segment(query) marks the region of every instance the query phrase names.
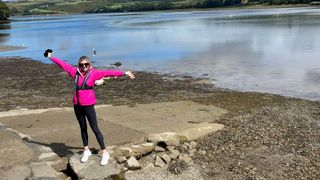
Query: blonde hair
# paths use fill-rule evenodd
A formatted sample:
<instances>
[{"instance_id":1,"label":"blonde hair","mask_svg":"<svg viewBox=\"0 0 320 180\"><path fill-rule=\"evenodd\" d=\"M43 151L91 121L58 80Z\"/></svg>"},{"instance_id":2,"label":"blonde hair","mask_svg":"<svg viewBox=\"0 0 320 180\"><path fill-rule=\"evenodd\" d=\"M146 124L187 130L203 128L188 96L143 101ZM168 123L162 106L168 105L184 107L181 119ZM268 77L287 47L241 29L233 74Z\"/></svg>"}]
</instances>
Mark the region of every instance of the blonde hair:
<instances>
[{"instance_id":1,"label":"blonde hair","mask_svg":"<svg viewBox=\"0 0 320 180\"><path fill-rule=\"evenodd\" d=\"M84 56L82 56L79 58L78 65L83 61L86 60L90 65L91 67L91 62L89 58L90 57Z\"/></svg>"}]
</instances>

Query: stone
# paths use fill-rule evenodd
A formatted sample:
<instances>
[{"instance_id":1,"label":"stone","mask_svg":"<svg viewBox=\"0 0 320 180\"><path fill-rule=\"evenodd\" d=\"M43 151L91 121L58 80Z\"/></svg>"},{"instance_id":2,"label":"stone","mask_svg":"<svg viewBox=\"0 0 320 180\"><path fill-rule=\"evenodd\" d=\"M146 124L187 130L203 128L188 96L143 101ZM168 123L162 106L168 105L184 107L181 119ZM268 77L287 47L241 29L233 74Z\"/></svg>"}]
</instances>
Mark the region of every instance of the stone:
<instances>
[{"instance_id":1,"label":"stone","mask_svg":"<svg viewBox=\"0 0 320 180\"><path fill-rule=\"evenodd\" d=\"M165 152L166 151L163 147L157 146L155 148L155 152Z\"/></svg>"},{"instance_id":2,"label":"stone","mask_svg":"<svg viewBox=\"0 0 320 180\"><path fill-rule=\"evenodd\" d=\"M173 159L177 159L179 157L180 153L178 150L171 150L170 153L170 157Z\"/></svg>"},{"instance_id":3,"label":"stone","mask_svg":"<svg viewBox=\"0 0 320 180\"><path fill-rule=\"evenodd\" d=\"M127 166L129 170L136 170L141 168L140 164L139 163L134 156L131 156L126 162L126 168Z\"/></svg>"},{"instance_id":4,"label":"stone","mask_svg":"<svg viewBox=\"0 0 320 180\"><path fill-rule=\"evenodd\" d=\"M171 157L169 155L165 154L161 156L161 157L167 165L168 164L171 162Z\"/></svg>"},{"instance_id":5,"label":"stone","mask_svg":"<svg viewBox=\"0 0 320 180\"><path fill-rule=\"evenodd\" d=\"M191 149L195 149L197 145L198 144L194 141L191 141L189 147L190 151Z\"/></svg>"},{"instance_id":6,"label":"stone","mask_svg":"<svg viewBox=\"0 0 320 180\"><path fill-rule=\"evenodd\" d=\"M163 132L165 133L153 134L148 135L147 140L149 142L155 142L153 143L157 144L161 142L163 142L168 146L177 146L181 143L180 142L181 137L176 133L168 132Z\"/></svg>"},{"instance_id":7,"label":"stone","mask_svg":"<svg viewBox=\"0 0 320 180\"><path fill-rule=\"evenodd\" d=\"M58 158L57 154L53 152L45 152L47 153L43 153L38 156L38 160L41 161L47 160L45 161L56 159Z\"/></svg>"},{"instance_id":8,"label":"stone","mask_svg":"<svg viewBox=\"0 0 320 180\"><path fill-rule=\"evenodd\" d=\"M118 163L122 163L126 161L127 160L126 157L122 156L119 156L115 157L115 158Z\"/></svg>"},{"instance_id":9,"label":"stone","mask_svg":"<svg viewBox=\"0 0 320 180\"><path fill-rule=\"evenodd\" d=\"M196 149L191 149L189 152L189 156L192 156L190 157L194 156L194 155L196 151Z\"/></svg>"},{"instance_id":10,"label":"stone","mask_svg":"<svg viewBox=\"0 0 320 180\"><path fill-rule=\"evenodd\" d=\"M162 167L166 165L164 161L163 161L161 157L157 156L156 157L155 162L155 166Z\"/></svg>"},{"instance_id":11,"label":"stone","mask_svg":"<svg viewBox=\"0 0 320 180\"><path fill-rule=\"evenodd\" d=\"M155 144L153 143L142 143L144 144L136 145L132 145L131 148L133 152L132 153L133 156L137 158L141 158L143 156L152 152L153 152L154 148L155 148Z\"/></svg>"},{"instance_id":12,"label":"stone","mask_svg":"<svg viewBox=\"0 0 320 180\"><path fill-rule=\"evenodd\" d=\"M32 160L35 154L33 150L24 143L15 133L8 131L4 129L0 129L0 135L1 139L0 144L0 154L1 158L0 165L0 169L3 167L10 167L18 165L23 164Z\"/></svg>"},{"instance_id":13,"label":"stone","mask_svg":"<svg viewBox=\"0 0 320 180\"><path fill-rule=\"evenodd\" d=\"M47 164L43 162L41 163L34 163L30 165L32 173L32 178L35 179L47 179L51 178L54 179L54 178L58 179L58 172L55 171L52 167Z\"/></svg>"},{"instance_id":14,"label":"stone","mask_svg":"<svg viewBox=\"0 0 320 180\"><path fill-rule=\"evenodd\" d=\"M51 148L47 146L39 145L37 148L37 150L41 153L47 152L45 153L53 152Z\"/></svg>"},{"instance_id":15,"label":"stone","mask_svg":"<svg viewBox=\"0 0 320 180\"><path fill-rule=\"evenodd\" d=\"M113 155L115 158L116 159L119 157L117 156L122 156L128 158L132 156L133 150L131 148L127 147L121 147L116 149L115 148Z\"/></svg>"},{"instance_id":16,"label":"stone","mask_svg":"<svg viewBox=\"0 0 320 180\"><path fill-rule=\"evenodd\" d=\"M106 166L102 166L100 165L100 161L101 157L97 155L94 155L90 156L88 161L84 163L80 163L80 156L79 154L75 154L69 158L69 164L71 168L75 173L78 177L78 179L84 179L88 180L99 179L117 178L121 179L123 175L121 173L121 169L114 164L109 161L109 162Z\"/></svg>"},{"instance_id":17,"label":"stone","mask_svg":"<svg viewBox=\"0 0 320 180\"><path fill-rule=\"evenodd\" d=\"M170 151L175 149L177 147L173 146L167 146L167 150Z\"/></svg>"},{"instance_id":18,"label":"stone","mask_svg":"<svg viewBox=\"0 0 320 180\"><path fill-rule=\"evenodd\" d=\"M66 169L67 169L68 159L66 158L59 158L59 159L52 161L46 161L45 163L49 165L58 172L60 172Z\"/></svg>"},{"instance_id":19,"label":"stone","mask_svg":"<svg viewBox=\"0 0 320 180\"><path fill-rule=\"evenodd\" d=\"M180 160L182 160L188 163L192 161L192 159L186 154L180 154L179 159Z\"/></svg>"},{"instance_id":20,"label":"stone","mask_svg":"<svg viewBox=\"0 0 320 180\"><path fill-rule=\"evenodd\" d=\"M29 166L25 164L21 164L23 165L18 165L11 168L2 172L1 171L3 170L0 170L1 177L0 179L2 178L7 180L11 180L26 179L31 176L31 170Z\"/></svg>"},{"instance_id":21,"label":"stone","mask_svg":"<svg viewBox=\"0 0 320 180\"><path fill-rule=\"evenodd\" d=\"M204 155L206 155L207 152L204 150L199 150L199 154Z\"/></svg>"}]
</instances>

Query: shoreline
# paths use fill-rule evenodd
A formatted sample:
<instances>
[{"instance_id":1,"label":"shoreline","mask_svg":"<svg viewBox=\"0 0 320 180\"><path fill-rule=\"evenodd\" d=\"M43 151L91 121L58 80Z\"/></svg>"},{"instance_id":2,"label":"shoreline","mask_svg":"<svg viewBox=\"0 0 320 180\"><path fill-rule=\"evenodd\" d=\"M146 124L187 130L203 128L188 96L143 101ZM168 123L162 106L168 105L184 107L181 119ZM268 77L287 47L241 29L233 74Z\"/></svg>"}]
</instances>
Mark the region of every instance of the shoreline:
<instances>
[{"instance_id":1,"label":"shoreline","mask_svg":"<svg viewBox=\"0 0 320 180\"><path fill-rule=\"evenodd\" d=\"M136 72L136 80L121 78L110 80L104 85L100 86L95 89L99 105L107 104L116 109L123 108L121 115L111 114L115 111L105 112L99 112L105 114L101 118L110 117L115 121L117 116L122 120L127 120L129 111L136 114L135 118L140 119L136 116L146 117L153 113L154 108L165 108L167 104L174 103L170 109L175 114L170 114L168 110L162 110L163 114L170 115L170 119L163 119L173 121L179 116L185 115L188 111L200 113L209 120L209 123L217 123L225 125L224 129L200 138L196 140L197 146L193 160L200 168L200 172L204 179L245 179L249 178L258 179L317 179L320 175L320 156L319 152L320 136L320 102L262 93L242 92L218 88L211 84L203 83L202 79L198 79L187 76L181 77L145 72ZM72 82L66 73L63 73L55 64L47 64L21 57L0 57L0 70L3 76L0 86L1 101L0 106L0 111L17 110L25 108L32 109L42 109L64 107L72 107ZM22 116L16 118L12 116L0 118L4 124L11 128L37 134L33 129L38 127L44 134L52 121L41 121L34 119L26 119ZM77 146L80 142L78 134L74 135L74 140L66 140L65 133L71 134L70 126L58 127L59 131L66 129L64 133L37 135L45 141L54 142L58 139L66 145ZM186 120L191 126L197 123L200 116L188 116L181 119ZM209 112L213 113L217 110L209 111L213 106L225 112L220 116L209 115ZM133 121L138 128L140 121ZM58 117L62 117L64 113L58 113ZM157 119L161 121L161 113ZM114 138L119 138L116 132ZM132 131L133 135L139 132ZM35 134L30 137L37 137Z\"/></svg>"},{"instance_id":2,"label":"shoreline","mask_svg":"<svg viewBox=\"0 0 320 180\"><path fill-rule=\"evenodd\" d=\"M205 11L209 11L230 10L246 10L258 9L256 10L263 9L269 9L290 8L311 8L311 7L315 8L319 6L307 4L286 4L276 5L256 4L252 4L252 5L232 6L221 7L205 8L194 8L178 9L160 10L140 11L117 12L111 12L93 13L89 13L77 12L79 13L73 12L53 13L49 13L29 14L24 14L26 15L20 14L16 14L11 16L11 17L18 16L30 16L57 15L71 15L90 14L101 14L122 13L133 13L154 12L161 13L168 12L187 12L200 11L198 12ZM9 20L10 22L10 17Z\"/></svg>"},{"instance_id":3,"label":"shoreline","mask_svg":"<svg viewBox=\"0 0 320 180\"><path fill-rule=\"evenodd\" d=\"M185 100L191 100L195 98L206 96L212 92L221 94L224 96L255 96L261 98L265 96L277 99L290 99L298 101L305 101L318 102L320 101L267 93L257 92L247 92L217 87L205 78L198 78L186 75L181 75L163 74L156 72L137 71L136 74L141 80L138 90L133 86L137 81L128 82L128 79L122 78L111 80L106 80L104 84L95 88L97 99L97 104L126 105L133 106L138 103L146 103L163 102ZM12 104L8 101L4 101L8 104L0 103L0 111L7 110L14 110L26 108L31 109L39 109L61 107L70 107L72 104L71 99L73 92L71 79L67 74L63 72L54 64L48 64L35 60L18 56L16 57L0 57L0 66L7 69L3 69L5 79L2 86L2 95L5 99L14 97L13 95L18 95L16 103ZM50 98L51 104L42 103L35 98L39 98L45 100L44 98ZM134 93L129 89L142 91L137 97L129 98ZM121 92L117 92L118 85L121 91L125 90L130 92L129 96ZM156 91L158 94L160 90L164 91L161 98L154 96ZM144 84L150 90L154 89L155 92L149 92L141 88ZM164 85L155 88L151 86L158 83ZM19 96L22 94L29 95L29 98ZM145 92L149 96L146 98L143 97ZM175 93L165 92L168 89ZM110 90L104 93L104 88ZM177 96L175 91L180 91ZM19 88L25 89L22 92ZM28 102L24 104L20 102ZM10 77L11 75L16 78ZM37 90L39 94L36 94ZM52 85L58 86L53 87Z\"/></svg>"}]
</instances>

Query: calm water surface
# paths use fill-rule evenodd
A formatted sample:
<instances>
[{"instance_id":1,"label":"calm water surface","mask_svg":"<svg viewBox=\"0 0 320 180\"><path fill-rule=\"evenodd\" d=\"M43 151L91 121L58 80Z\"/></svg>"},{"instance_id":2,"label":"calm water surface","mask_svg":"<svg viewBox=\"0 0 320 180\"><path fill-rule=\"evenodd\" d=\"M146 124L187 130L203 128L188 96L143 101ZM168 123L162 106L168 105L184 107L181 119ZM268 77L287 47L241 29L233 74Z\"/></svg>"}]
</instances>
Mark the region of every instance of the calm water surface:
<instances>
[{"instance_id":1,"label":"calm water surface","mask_svg":"<svg viewBox=\"0 0 320 180\"><path fill-rule=\"evenodd\" d=\"M236 10L202 11L167 13L133 13L55 16L15 17L10 24L0 24L0 45L26 46L26 49L0 53L1 56L21 56L28 57L45 62L50 62L41 55L46 48L53 48L56 56L75 64L80 56L87 55L94 60L96 66L107 66L116 61L120 61L124 64L122 69L141 70L190 75L198 77L209 77L216 86L245 91L252 91L265 92L316 100L320 100L320 9L310 8L288 8L284 9ZM97 52L96 56L91 55L93 47Z\"/></svg>"}]
</instances>

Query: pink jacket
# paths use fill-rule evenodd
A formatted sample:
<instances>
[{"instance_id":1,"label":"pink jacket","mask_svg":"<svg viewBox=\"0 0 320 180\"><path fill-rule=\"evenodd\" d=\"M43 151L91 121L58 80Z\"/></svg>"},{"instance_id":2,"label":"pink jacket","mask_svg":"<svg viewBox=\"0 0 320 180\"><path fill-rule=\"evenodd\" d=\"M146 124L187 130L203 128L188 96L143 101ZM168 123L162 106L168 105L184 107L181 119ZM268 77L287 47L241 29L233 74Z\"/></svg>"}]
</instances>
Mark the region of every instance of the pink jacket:
<instances>
[{"instance_id":1,"label":"pink jacket","mask_svg":"<svg viewBox=\"0 0 320 180\"><path fill-rule=\"evenodd\" d=\"M95 93L93 89L90 89L86 90L78 90L78 98L75 91L73 98L73 102L76 106L77 105L79 101L79 105L83 106L87 106L96 104L96 100ZM124 76L124 72L123 71L113 70L99 70L92 68L91 73L87 81L87 85L93 87L96 79L97 80L104 78L102 77L111 76ZM76 76L77 71L81 72L80 71L79 69L55 57L51 57L51 61L58 65L58 66L68 73L70 77L74 80ZM78 82L78 86L81 86L84 80L85 76L80 73Z\"/></svg>"}]
</instances>

